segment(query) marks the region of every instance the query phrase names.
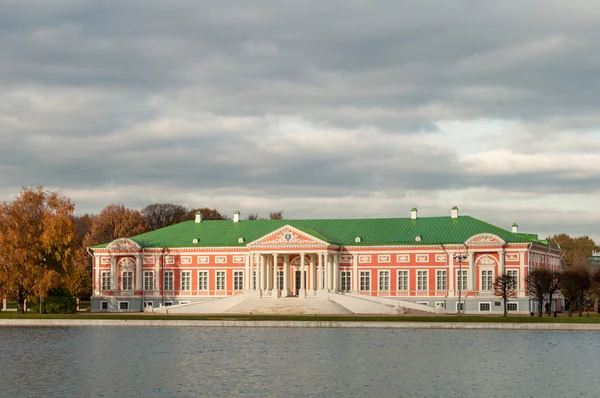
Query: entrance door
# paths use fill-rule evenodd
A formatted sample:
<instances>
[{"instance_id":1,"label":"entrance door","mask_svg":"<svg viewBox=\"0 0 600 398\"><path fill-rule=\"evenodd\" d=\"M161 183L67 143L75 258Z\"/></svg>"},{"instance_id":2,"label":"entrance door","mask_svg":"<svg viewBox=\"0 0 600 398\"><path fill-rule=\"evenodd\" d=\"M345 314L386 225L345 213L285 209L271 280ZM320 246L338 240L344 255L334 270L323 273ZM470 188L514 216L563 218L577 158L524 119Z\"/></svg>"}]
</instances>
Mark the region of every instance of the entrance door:
<instances>
[{"instance_id":1,"label":"entrance door","mask_svg":"<svg viewBox=\"0 0 600 398\"><path fill-rule=\"evenodd\" d=\"M301 279L302 271L295 271L295 295L298 295L301 287ZM306 275L307 273L305 271L304 276L304 284L306 290Z\"/></svg>"}]
</instances>

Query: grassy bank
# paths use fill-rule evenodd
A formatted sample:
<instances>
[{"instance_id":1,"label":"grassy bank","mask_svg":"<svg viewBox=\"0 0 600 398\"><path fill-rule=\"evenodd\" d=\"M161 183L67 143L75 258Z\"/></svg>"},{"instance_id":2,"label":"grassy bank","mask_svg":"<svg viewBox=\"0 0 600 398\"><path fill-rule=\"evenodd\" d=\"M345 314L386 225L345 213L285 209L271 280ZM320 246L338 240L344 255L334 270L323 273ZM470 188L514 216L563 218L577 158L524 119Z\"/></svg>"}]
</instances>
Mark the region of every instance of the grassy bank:
<instances>
[{"instance_id":1,"label":"grassy bank","mask_svg":"<svg viewBox=\"0 0 600 398\"><path fill-rule=\"evenodd\" d=\"M560 314L557 318L545 316L543 318L526 316L513 316L505 317L494 315L483 316L473 315L461 315L415 316L403 315L399 316L343 315L242 315L174 315L138 314L134 313L126 314L101 314L81 313L70 315L30 314L20 315L15 312L0 312L0 319L108 319L131 320L238 320L265 321L320 321L383 322L465 322L488 323L600 323L600 315L591 313L588 318L585 313L581 318L575 314L570 318L565 314Z\"/></svg>"}]
</instances>

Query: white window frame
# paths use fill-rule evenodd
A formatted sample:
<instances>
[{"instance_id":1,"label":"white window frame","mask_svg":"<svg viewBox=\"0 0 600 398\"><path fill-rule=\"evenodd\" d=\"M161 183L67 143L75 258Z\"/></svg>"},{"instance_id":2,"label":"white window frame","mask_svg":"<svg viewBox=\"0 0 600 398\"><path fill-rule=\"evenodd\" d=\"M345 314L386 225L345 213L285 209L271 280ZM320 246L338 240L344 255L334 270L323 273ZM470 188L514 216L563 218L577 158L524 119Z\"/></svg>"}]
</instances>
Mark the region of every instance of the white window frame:
<instances>
[{"instance_id":1,"label":"white window frame","mask_svg":"<svg viewBox=\"0 0 600 398\"><path fill-rule=\"evenodd\" d=\"M439 301L435 302L435 308L440 307L446 309L446 303L443 301Z\"/></svg>"},{"instance_id":2,"label":"white window frame","mask_svg":"<svg viewBox=\"0 0 600 398\"><path fill-rule=\"evenodd\" d=\"M343 291L351 291L352 289L352 271L350 270L344 270L340 271L340 290Z\"/></svg>"},{"instance_id":3,"label":"white window frame","mask_svg":"<svg viewBox=\"0 0 600 398\"><path fill-rule=\"evenodd\" d=\"M144 309L149 308L153 308L153 302L151 301L145 301L144 304Z\"/></svg>"},{"instance_id":4,"label":"white window frame","mask_svg":"<svg viewBox=\"0 0 600 398\"><path fill-rule=\"evenodd\" d=\"M493 276L494 274L493 269L489 268L485 269L481 269L480 272L480 291L484 291L488 292L493 290L494 280Z\"/></svg>"},{"instance_id":5,"label":"white window frame","mask_svg":"<svg viewBox=\"0 0 600 398\"><path fill-rule=\"evenodd\" d=\"M461 290L461 292L465 292L469 289L467 289L468 285L468 270L466 269L460 269L462 270L457 269L455 275L456 279L456 291ZM462 279L461 281L461 277L462 275ZM459 286L460 284L460 288L459 290Z\"/></svg>"},{"instance_id":6,"label":"white window frame","mask_svg":"<svg viewBox=\"0 0 600 398\"><path fill-rule=\"evenodd\" d=\"M455 304L456 309L457 313L459 311L464 312L465 306L465 302L463 301L459 302L461 303L457 302ZM459 305L460 303L460 307L459 309Z\"/></svg>"},{"instance_id":7,"label":"white window frame","mask_svg":"<svg viewBox=\"0 0 600 398\"><path fill-rule=\"evenodd\" d=\"M173 306L174 302L173 304L173 301L165 301L164 304L165 307L169 306Z\"/></svg>"},{"instance_id":8,"label":"white window frame","mask_svg":"<svg viewBox=\"0 0 600 398\"><path fill-rule=\"evenodd\" d=\"M216 270L215 273L215 290L220 291L225 291L227 286L227 272L224 270Z\"/></svg>"},{"instance_id":9,"label":"white window frame","mask_svg":"<svg viewBox=\"0 0 600 398\"><path fill-rule=\"evenodd\" d=\"M507 302L507 311L519 311L519 303L517 302ZM513 309L508 308L512 305L517 306L515 307L517 308Z\"/></svg>"},{"instance_id":10,"label":"white window frame","mask_svg":"<svg viewBox=\"0 0 600 398\"><path fill-rule=\"evenodd\" d=\"M133 271L125 270L121 272L121 290L124 291L133 291Z\"/></svg>"},{"instance_id":11,"label":"white window frame","mask_svg":"<svg viewBox=\"0 0 600 398\"><path fill-rule=\"evenodd\" d=\"M428 301L417 301L416 304L424 305L428 306Z\"/></svg>"},{"instance_id":12,"label":"white window frame","mask_svg":"<svg viewBox=\"0 0 600 398\"><path fill-rule=\"evenodd\" d=\"M182 270L180 274L180 290L183 291L191 291L192 286L191 277L191 273L193 273L189 270Z\"/></svg>"},{"instance_id":13,"label":"white window frame","mask_svg":"<svg viewBox=\"0 0 600 398\"><path fill-rule=\"evenodd\" d=\"M279 290L283 290L284 288L284 271L282 270L277 270L277 286Z\"/></svg>"},{"instance_id":14,"label":"white window frame","mask_svg":"<svg viewBox=\"0 0 600 398\"><path fill-rule=\"evenodd\" d=\"M166 291L174 291L174 271L170 270L166 271L164 271L163 278L163 290Z\"/></svg>"},{"instance_id":15,"label":"white window frame","mask_svg":"<svg viewBox=\"0 0 600 398\"><path fill-rule=\"evenodd\" d=\"M118 301L118 309L121 310L129 310L129 302L127 301ZM122 308L123 304L126 308Z\"/></svg>"},{"instance_id":16,"label":"white window frame","mask_svg":"<svg viewBox=\"0 0 600 398\"><path fill-rule=\"evenodd\" d=\"M436 291L446 291L447 289L447 270L436 270ZM440 283L440 277L442 278L441 282L443 283L441 285Z\"/></svg>"},{"instance_id":17,"label":"white window frame","mask_svg":"<svg viewBox=\"0 0 600 398\"><path fill-rule=\"evenodd\" d=\"M514 277L515 281L515 290L518 290L519 288L519 270L517 269L507 269L506 271L507 275L511 275Z\"/></svg>"},{"instance_id":18,"label":"white window frame","mask_svg":"<svg viewBox=\"0 0 600 398\"><path fill-rule=\"evenodd\" d=\"M383 292L389 292L390 288L390 270L379 270L378 273L378 291Z\"/></svg>"},{"instance_id":19,"label":"white window frame","mask_svg":"<svg viewBox=\"0 0 600 398\"><path fill-rule=\"evenodd\" d=\"M490 302L478 302L478 308L479 312L491 312L492 310L492 303ZM489 310L481 309L482 305L486 305L489 306Z\"/></svg>"},{"instance_id":20,"label":"white window frame","mask_svg":"<svg viewBox=\"0 0 600 398\"><path fill-rule=\"evenodd\" d=\"M429 285L428 287L429 278L429 274L428 270L418 270L416 271L417 275L417 291L429 291Z\"/></svg>"},{"instance_id":21,"label":"white window frame","mask_svg":"<svg viewBox=\"0 0 600 398\"><path fill-rule=\"evenodd\" d=\"M101 276L101 290L104 291L110 291L111 289L111 272L109 271L102 271Z\"/></svg>"},{"instance_id":22,"label":"white window frame","mask_svg":"<svg viewBox=\"0 0 600 398\"><path fill-rule=\"evenodd\" d=\"M198 291L208 291L209 289L209 271L205 270L199 270L198 273Z\"/></svg>"},{"instance_id":23,"label":"white window frame","mask_svg":"<svg viewBox=\"0 0 600 398\"><path fill-rule=\"evenodd\" d=\"M409 270L403 269L397 271L397 290L400 291L404 291L408 292L410 287L409 282L409 274L410 276ZM405 281L405 286L404 284Z\"/></svg>"},{"instance_id":24,"label":"white window frame","mask_svg":"<svg viewBox=\"0 0 600 398\"><path fill-rule=\"evenodd\" d=\"M108 310L108 302L106 301L101 301L100 304L100 310Z\"/></svg>"},{"instance_id":25,"label":"white window frame","mask_svg":"<svg viewBox=\"0 0 600 398\"><path fill-rule=\"evenodd\" d=\"M359 274L360 277L359 282L359 290L362 291L371 291L371 271L369 270L361 270Z\"/></svg>"},{"instance_id":26,"label":"white window frame","mask_svg":"<svg viewBox=\"0 0 600 398\"><path fill-rule=\"evenodd\" d=\"M242 270L234 270L233 273L233 289L237 291L245 289L244 288L244 271Z\"/></svg>"},{"instance_id":27,"label":"white window frame","mask_svg":"<svg viewBox=\"0 0 600 398\"><path fill-rule=\"evenodd\" d=\"M144 291L153 291L154 289L154 271L144 271L144 276L143 274L144 280L143 284L144 282L143 288L144 286ZM150 283L147 282L151 281L150 282Z\"/></svg>"}]
</instances>

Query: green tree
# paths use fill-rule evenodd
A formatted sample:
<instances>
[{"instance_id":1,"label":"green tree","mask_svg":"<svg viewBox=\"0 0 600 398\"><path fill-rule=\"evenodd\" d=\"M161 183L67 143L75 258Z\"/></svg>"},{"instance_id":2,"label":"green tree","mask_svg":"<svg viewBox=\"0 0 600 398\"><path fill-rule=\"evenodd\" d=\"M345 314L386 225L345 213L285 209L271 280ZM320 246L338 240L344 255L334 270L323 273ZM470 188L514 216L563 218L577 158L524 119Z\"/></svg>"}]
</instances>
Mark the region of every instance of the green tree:
<instances>
[{"instance_id":1,"label":"green tree","mask_svg":"<svg viewBox=\"0 0 600 398\"><path fill-rule=\"evenodd\" d=\"M558 247L563 250L563 262L565 267L579 267L587 265L589 257L592 255L593 251L598 249L598 247L594 241L588 236L583 236L574 238L564 233L551 236L547 239L552 245Z\"/></svg>"},{"instance_id":2,"label":"green tree","mask_svg":"<svg viewBox=\"0 0 600 398\"><path fill-rule=\"evenodd\" d=\"M13 202L3 202L0 206L0 296L17 302L17 311L24 314L24 303L27 298L39 297L44 299L50 290L59 284L60 276L72 262L76 249L76 236L73 218L74 204L60 193L48 191L41 186L36 188L23 188Z\"/></svg>"},{"instance_id":3,"label":"green tree","mask_svg":"<svg viewBox=\"0 0 600 398\"><path fill-rule=\"evenodd\" d=\"M504 274L497 277L494 286L496 296L502 297L504 306L504 316L507 317L507 304L508 298L516 296L517 280L512 275Z\"/></svg>"}]
</instances>

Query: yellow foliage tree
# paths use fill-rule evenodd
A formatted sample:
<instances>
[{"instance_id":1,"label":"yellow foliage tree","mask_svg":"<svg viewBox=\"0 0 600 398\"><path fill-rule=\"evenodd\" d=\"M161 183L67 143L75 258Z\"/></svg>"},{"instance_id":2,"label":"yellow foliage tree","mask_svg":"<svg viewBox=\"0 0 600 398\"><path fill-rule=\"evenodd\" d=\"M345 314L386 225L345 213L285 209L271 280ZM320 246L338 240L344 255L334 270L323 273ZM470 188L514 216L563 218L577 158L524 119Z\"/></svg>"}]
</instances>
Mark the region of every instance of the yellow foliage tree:
<instances>
[{"instance_id":1,"label":"yellow foliage tree","mask_svg":"<svg viewBox=\"0 0 600 398\"><path fill-rule=\"evenodd\" d=\"M17 310L23 314L25 300L35 296L44 299L49 291L60 283L60 276L71 264L76 248L76 235L72 216L74 209L72 202L60 193L48 191L41 186L36 188L24 187L14 201L0 203L0 296L17 302Z\"/></svg>"}]
</instances>

